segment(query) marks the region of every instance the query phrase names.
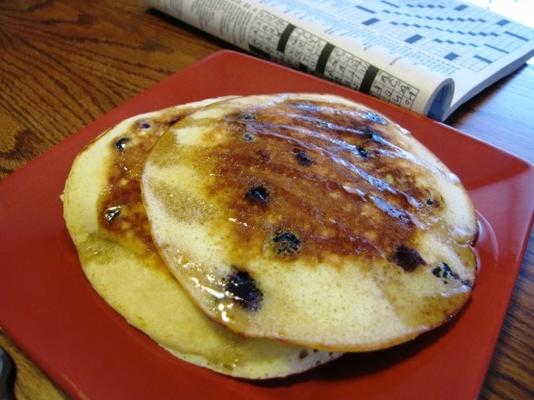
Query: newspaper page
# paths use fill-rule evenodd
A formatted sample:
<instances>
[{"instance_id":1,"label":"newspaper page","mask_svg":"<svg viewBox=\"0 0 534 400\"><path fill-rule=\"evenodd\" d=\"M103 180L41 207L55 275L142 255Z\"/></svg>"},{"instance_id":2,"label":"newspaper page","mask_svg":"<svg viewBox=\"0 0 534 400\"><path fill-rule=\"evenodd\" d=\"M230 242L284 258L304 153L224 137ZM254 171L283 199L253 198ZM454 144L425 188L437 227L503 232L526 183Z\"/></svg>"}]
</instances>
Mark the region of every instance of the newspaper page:
<instances>
[{"instance_id":1,"label":"newspaper page","mask_svg":"<svg viewBox=\"0 0 534 400\"><path fill-rule=\"evenodd\" d=\"M443 120L461 103L494 81L520 66L533 51L532 30L474 6L454 1L420 1L415 4L381 0L357 1L353 0L147 0L148 4L185 22L246 50L278 61L303 71L310 72L438 120Z\"/></svg>"}]
</instances>

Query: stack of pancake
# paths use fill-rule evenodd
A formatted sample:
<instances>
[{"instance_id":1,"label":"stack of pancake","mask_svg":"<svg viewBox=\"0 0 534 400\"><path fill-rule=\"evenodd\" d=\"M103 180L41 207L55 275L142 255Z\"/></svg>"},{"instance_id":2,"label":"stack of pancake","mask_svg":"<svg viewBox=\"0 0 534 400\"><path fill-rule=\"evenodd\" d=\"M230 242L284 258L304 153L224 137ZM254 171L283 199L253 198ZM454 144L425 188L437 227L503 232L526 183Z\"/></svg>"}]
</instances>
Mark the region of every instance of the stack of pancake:
<instances>
[{"instance_id":1,"label":"stack of pancake","mask_svg":"<svg viewBox=\"0 0 534 400\"><path fill-rule=\"evenodd\" d=\"M344 352L372 351L405 342L450 320L468 300L476 275L476 259L472 248L477 232L474 208L458 178L407 131L373 110L337 96L312 94L283 94L224 97L183 105L129 118L96 138L76 158L66 184L64 195L64 216L85 274L96 291L129 322L177 357L224 374L253 379L281 377L300 372L339 357Z\"/></svg>"}]
</instances>

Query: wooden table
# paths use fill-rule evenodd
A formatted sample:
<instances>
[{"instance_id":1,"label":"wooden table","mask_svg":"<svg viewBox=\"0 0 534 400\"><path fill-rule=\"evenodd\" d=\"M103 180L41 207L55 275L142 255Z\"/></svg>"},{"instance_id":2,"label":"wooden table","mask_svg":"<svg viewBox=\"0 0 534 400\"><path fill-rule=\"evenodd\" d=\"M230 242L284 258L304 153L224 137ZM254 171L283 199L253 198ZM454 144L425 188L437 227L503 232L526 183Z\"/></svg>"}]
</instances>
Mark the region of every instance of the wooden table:
<instances>
[{"instance_id":1,"label":"wooden table","mask_svg":"<svg viewBox=\"0 0 534 400\"><path fill-rule=\"evenodd\" d=\"M172 73L228 45L194 29L154 11L147 11L142 0L28 0L0 2L0 179L12 172L93 120ZM534 65L528 65L487 90L465 105L449 119L447 123L534 162ZM516 399L534 398L533 349L532 334L534 326L534 237L531 235L529 245L494 356L481 392L481 398ZM0 344L14 356L18 367L16 393L19 399L54 399L66 397L6 336L0 333Z\"/></svg>"}]
</instances>

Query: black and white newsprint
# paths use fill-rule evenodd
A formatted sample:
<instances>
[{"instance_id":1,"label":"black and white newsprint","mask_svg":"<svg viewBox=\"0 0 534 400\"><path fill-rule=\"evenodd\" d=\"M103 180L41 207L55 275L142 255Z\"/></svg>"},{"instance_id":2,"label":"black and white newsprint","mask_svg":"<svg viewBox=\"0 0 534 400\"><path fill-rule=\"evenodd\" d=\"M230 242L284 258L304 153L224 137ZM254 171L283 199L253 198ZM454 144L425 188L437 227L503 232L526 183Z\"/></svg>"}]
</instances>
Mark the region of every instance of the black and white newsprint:
<instances>
[{"instance_id":1,"label":"black and white newsprint","mask_svg":"<svg viewBox=\"0 0 534 400\"><path fill-rule=\"evenodd\" d=\"M465 2L438 0L416 1L354 0L146 0L149 5L250 52L323 77L438 120L444 120L460 105L489 85L520 67L526 60L534 55L534 30L496 14Z\"/></svg>"}]
</instances>

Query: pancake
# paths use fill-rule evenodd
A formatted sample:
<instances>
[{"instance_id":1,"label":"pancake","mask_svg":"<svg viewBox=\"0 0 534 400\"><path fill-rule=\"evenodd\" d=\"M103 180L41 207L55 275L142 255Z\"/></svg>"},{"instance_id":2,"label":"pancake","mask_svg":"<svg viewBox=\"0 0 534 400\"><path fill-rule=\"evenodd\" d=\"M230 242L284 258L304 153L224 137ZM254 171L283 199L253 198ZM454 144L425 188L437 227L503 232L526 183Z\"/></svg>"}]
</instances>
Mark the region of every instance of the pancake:
<instances>
[{"instance_id":1,"label":"pancake","mask_svg":"<svg viewBox=\"0 0 534 400\"><path fill-rule=\"evenodd\" d=\"M335 358L341 354L328 353L265 339L248 339L234 333L209 319L195 306L164 264L155 250L148 228L148 221L142 205L139 180L148 152L162 133L195 109L223 99L214 99L133 117L122 122L93 141L76 158L66 184L64 195L64 214L67 226L78 252L82 268L90 283L106 302L128 321L178 358L221 373L238 377L257 379L280 377L306 370Z\"/></svg>"},{"instance_id":2,"label":"pancake","mask_svg":"<svg viewBox=\"0 0 534 400\"><path fill-rule=\"evenodd\" d=\"M406 130L375 111L345 99L329 95L283 94L236 98L201 109L176 124L161 137L149 156L142 178L143 198L155 243L167 266L204 312L232 330L251 337L274 338L327 351L368 351L389 347L412 339L452 318L467 301L475 281L476 260L472 246L478 230L473 205L457 177Z\"/></svg>"}]
</instances>

